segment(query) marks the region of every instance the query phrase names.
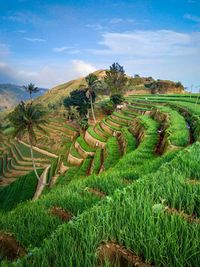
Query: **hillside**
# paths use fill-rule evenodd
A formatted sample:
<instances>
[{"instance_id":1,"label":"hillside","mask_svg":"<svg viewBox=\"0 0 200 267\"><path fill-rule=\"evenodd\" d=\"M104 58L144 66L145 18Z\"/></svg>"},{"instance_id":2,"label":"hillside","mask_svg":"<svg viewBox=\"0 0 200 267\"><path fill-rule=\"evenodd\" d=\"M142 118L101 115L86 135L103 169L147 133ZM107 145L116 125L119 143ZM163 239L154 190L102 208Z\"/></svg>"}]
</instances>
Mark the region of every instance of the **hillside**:
<instances>
[{"instance_id":1,"label":"hillside","mask_svg":"<svg viewBox=\"0 0 200 267\"><path fill-rule=\"evenodd\" d=\"M200 261L199 245L200 233L200 189L199 185L200 175L200 110L199 95L129 95L122 109L100 119L96 125L92 125L81 135L70 121L57 112L48 114L49 123L45 126L46 133L36 130L38 140L34 149L35 161L42 178L42 183L37 181L32 170L30 152L26 137L22 140L15 140L5 131L0 146L0 200L0 253L2 266L33 266L37 267L58 266L111 266L139 266L143 267L160 266L171 266L175 267L186 266L197 267Z\"/></svg>"},{"instance_id":2,"label":"hillside","mask_svg":"<svg viewBox=\"0 0 200 267\"><path fill-rule=\"evenodd\" d=\"M160 93L184 93L184 89L182 85L177 85L177 83L170 81L155 80L151 77L132 77L128 76L130 83L130 84L127 88L127 95L137 93L137 94ZM49 90L43 95L35 100L36 103L41 103L45 105L51 104L52 105L56 105L60 103L62 103L64 97L68 95L72 90L80 88L82 86L86 86L85 77L81 77L81 78L73 80L70 81L57 86ZM105 75L105 70L99 70L94 72L94 74L98 76L102 80Z\"/></svg>"},{"instance_id":3,"label":"hillside","mask_svg":"<svg viewBox=\"0 0 200 267\"><path fill-rule=\"evenodd\" d=\"M0 111L6 110L13 107L22 100L27 100L29 99L29 95L22 86L11 84L0 84ZM40 88L40 90L38 93L34 94L33 95L34 98L40 96L46 92L47 90L48 89Z\"/></svg>"}]
</instances>

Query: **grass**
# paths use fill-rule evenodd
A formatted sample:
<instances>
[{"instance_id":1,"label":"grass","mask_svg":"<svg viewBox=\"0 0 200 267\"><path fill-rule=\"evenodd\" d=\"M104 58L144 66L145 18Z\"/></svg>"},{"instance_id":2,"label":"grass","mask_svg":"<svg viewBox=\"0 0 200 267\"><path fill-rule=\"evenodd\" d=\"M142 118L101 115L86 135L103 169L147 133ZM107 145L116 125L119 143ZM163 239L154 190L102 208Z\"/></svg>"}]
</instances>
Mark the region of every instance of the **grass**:
<instances>
[{"instance_id":1,"label":"grass","mask_svg":"<svg viewBox=\"0 0 200 267\"><path fill-rule=\"evenodd\" d=\"M137 141L136 139L130 131L126 128L122 128L122 130L121 130L123 142L125 143L125 153L129 153L135 149L137 145Z\"/></svg>"},{"instance_id":2,"label":"grass","mask_svg":"<svg viewBox=\"0 0 200 267\"><path fill-rule=\"evenodd\" d=\"M99 135L95 132L94 131L92 127L90 126L87 130L90 135L96 139L102 142L106 142L106 139Z\"/></svg>"},{"instance_id":3,"label":"grass","mask_svg":"<svg viewBox=\"0 0 200 267\"><path fill-rule=\"evenodd\" d=\"M97 248L103 240L115 240L119 243L132 250L157 266L184 266L186 261L191 266L197 266L200 259L198 252L199 228L198 225L187 222L180 216L176 214L167 214L164 210L161 201L164 192L169 193L172 199L179 197L182 203L180 185L183 184L186 177L190 172L191 167L188 162L188 152L185 150L171 161L171 163L165 164L155 173L144 176L138 182L131 185L124 189L115 191L114 183L119 185L119 177L114 179L114 173L112 177L113 187L108 187L106 183L101 183L102 191L113 192L113 197L108 197L98 205L83 213L75 220L68 224L64 224L46 241L42 247L32 251L32 255L24 258L19 262L19 266L26 266L26 264L31 262L31 266L47 266L50 262L54 266L71 266L72 261L79 267L83 262L89 266L96 266L97 262ZM196 144L190 150L190 163L197 157L199 158L199 154L200 144ZM87 185L92 187L99 186L97 181ZM180 168L185 162L190 168ZM193 199L195 199L197 192L193 191ZM84 253L77 253L80 251L84 251ZM180 240L180 232L182 234ZM60 257L56 257L59 253ZM108 179L103 180L108 182ZM62 241L62 246L59 245Z\"/></svg>"},{"instance_id":4,"label":"grass","mask_svg":"<svg viewBox=\"0 0 200 267\"><path fill-rule=\"evenodd\" d=\"M116 137L111 137L109 138L108 138L105 149L104 158L104 166L105 170L109 169L109 168L114 166L116 164L120 157L119 145Z\"/></svg>"},{"instance_id":5,"label":"grass","mask_svg":"<svg viewBox=\"0 0 200 267\"><path fill-rule=\"evenodd\" d=\"M101 164L101 159L102 149L100 148L99 147L96 151L95 156L94 154L93 168L93 172L94 174L98 174L100 170Z\"/></svg>"},{"instance_id":6,"label":"grass","mask_svg":"<svg viewBox=\"0 0 200 267\"><path fill-rule=\"evenodd\" d=\"M32 198L35 192L37 185L38 181L36 177L34 172L32 172L22 177L19 177L15 183L12 183L6 187L0 188L0 200L1 198L0 206L0 210L7 211L8 211L14 208L20 203L24 201L28 200ZM39 170L38 174L42 174L42 170Z\"/></svg>"},{"instance_id":7,"label":"grass","mask_svg":"<svg viewBox=\"0 0 200 267\"><path fill-rule=\"evenodd\" d=\"M84 151L89 152L94 152L95 150L95 149L89 146L84 139L83 136L79 136L76 140L82 148Z\"/></svg>"},{"instance_id":8,"label":"grass","mask_svg":"<svg viewBox=\"0 0 200 267\"><path fill-rule=\"evenodd\" d=\"M26 201L31 194L27 177L23 185L23 180L19 180L8 187L10 191L0 191L5 201L3 210L0 214L0 227L1 231L12 233L15 237L28 251L28 255L13 264L15 266L85 266L92 267L98 265L98 248L102 242L113 240L131 250L148 262L158 266L197 266L200 261L199 246L200 232L199 224L192 220L200 217L200 189L198 185L188 183L187 179L200 180L200 143L196 141L193 145L177 150L168 151L160 157L154 152L159 140L158 130L162 123L157 116L153 118L148 115L130 115L129 110L115 115L124 120L128 117L129 128L121 127L122 137L127 152L120 158L119 140L115 137L104 138L106 143L104 158L104 166L106 170L98 175L102 161L102 149L98 148L95 152L94 158L90 157L86 158L80 167L70 167L67 172L59 177L56 186L44 193L36 202ZM178 110L159 104L151 103L163 114L168 114L166 132L172 144L179 146L188 145L188 132L184 112L179 113L182 103L188 104L189 117L198 116L191 107L194 103L181 101L176 104L174 100L172 105L177 105ZM60 218L50 213L51 207L58 207L73 214L74 218L68 223L63 223ZM92 193L89 188L103 192L107 196L102 198ZM81 136L77 140L86 150L90 148ZM138 108L146 106L143 98L141 103L135 104ZM197 121L196 133L197 141L199 137L199 121ZM99 141L99 135L90 127L88 131L95 135ZM3 261L2 266L13 266L10 262ZM87 177L91 164L93 169L93 174ZM11 198L10 209L6 204ZM23 200L23 195L27 195Z\"/></svg>"}]
</instances>

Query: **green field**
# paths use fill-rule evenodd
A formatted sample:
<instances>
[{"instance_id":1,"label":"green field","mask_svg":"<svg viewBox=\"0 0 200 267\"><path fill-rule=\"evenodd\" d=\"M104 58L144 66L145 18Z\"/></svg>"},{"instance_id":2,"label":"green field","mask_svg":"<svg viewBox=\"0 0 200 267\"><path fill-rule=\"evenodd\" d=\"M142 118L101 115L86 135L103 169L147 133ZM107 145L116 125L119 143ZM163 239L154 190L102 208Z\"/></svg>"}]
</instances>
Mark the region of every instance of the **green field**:
<instances>
[{"instance_id":1,"label":"green field","mask_svg":"<svg viewBox=\"0 0 200 267\"><path fill-rule=\"evenodd\" d=\"M43 151L34 150L37 167L41 175L47 164L51 166L48 174L49 184L55 179L53 186L47 185L37 200L32 200L37 187L37 181L32 170L27 171L31 165L30 152L29 147L11 138L11 130L6 130L5 138L0 147L0 181L2 185L0 189L0 254L1 266L38 267L65 267L84 266L88 267L103 266L136 266L147 267L151 266L166 267L198 267L200 262L200 104L196 95L184 94L180 95L129 95L126 99L127 104L123 109L105 117L94 126L90 125L85 133L77 134L77 128L61 116L50 115L51 125L47 126L48 134L45 141L41 139L36 146ZM12 245L7 241L12 237ZM48 156L45 151L54 154ZM105 101L98 105L105 105ZM37 133L40 138L42 133Z\"/></svg>"}]
</instances>

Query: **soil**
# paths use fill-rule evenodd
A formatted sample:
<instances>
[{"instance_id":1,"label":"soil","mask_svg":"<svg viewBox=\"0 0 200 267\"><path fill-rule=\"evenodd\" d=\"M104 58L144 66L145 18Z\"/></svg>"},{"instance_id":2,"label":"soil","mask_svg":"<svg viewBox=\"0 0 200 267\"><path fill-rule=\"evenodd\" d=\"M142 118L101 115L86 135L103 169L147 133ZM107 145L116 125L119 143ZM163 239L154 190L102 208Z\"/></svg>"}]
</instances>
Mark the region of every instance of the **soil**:
<instances>
[{"instance_id":1,"label":"soil","mask_svg":"<svg viewBox=\"0 0 200 267\"><path fill-rule=\"evenodd\" d=\"M194 140L193 136L193 132L191 126L187 120L186 124L187 122L187 126L189 133L189 145L193 144L195 140Z\"/></svg>"},{"instance_id":2,"label":"soil","mask_svg":"<svg viewBox=\"0 0 200 267\"><path fill-rule=\"evenodd\" d=\"M8 185L16 180L15 178L8 178L10 179L4 178L0 178L0 187L3 186L1 187L6 186Z\"/></svg>"},{"instance_id":3,"label":"soil","mask_svg":"<svg viewBox=\"0 0 200 267\"><path fill-rule=\"evenodd\" d=\"M199 185L200 184L200 180L194 179L190 179L185 182L192 185Z\"/></svg>"},{"instance_id":4,"label":"soil","mask_svg":"<svg viewBox=\"0 0 200 267\"><path fill-rule=\"evenodd\" d=\"M59 207L53 207L51 210L51 214L58 216L61 220L67 222L71 220L73 216L72 213L66 211Z\"/></svg>"},{"instance_id":5,"label":"soil","mask_svg":"<svg viewBox=\"0 0 200 267\"><path fill-rule=\"evenodd\" d=\"M94 159L93 157L90 161L89 167L88 168L86 174L88 176L92 173L93 169L92 171L93 167L93 163Z\"/></svg>"},{"instance_id":6,"label":"soil","mask_svg":"<svg viewBox=\"0 0 200 267\"><path fill-rule=\"evenodd\" d=\"M124 184L127 185L131 184L135 181L130 179L124 178L123 181Z\"/></svg>"},{"instance_id":7,"label":"soil","mask_svg":"<svg viewBox=\"0 0 200 267\"><path fill-rule=\"evenodd\" d=\"M138 256L132 252L114 242L109 242L105 244L101 244L98 250L98 266L101 267L105 266L106 262L109 262L109 266L118 267L152 267L153 265L145 263L142 258Z\"/></svg>"},{"instance_id":8,"label":"soil","mask_svg":"<svg viewBox=\"0 0 200 267\"><path fill-rule=\"evenodd\" d=\"M158 155L162 155L163 151L163 144L162 146L163 142L164 136L165 133L163 128L160 128L158 131L159 137L157 145L155 149L155 153Z\"/></svg>"},{"instance_id":9,"label":"soil","mask_svg":"<svg viewBox=\"0 0 200 267\"><path fill-rule=\"evenodd\" d=\"M101 197L105 197L107 195L105 193L100 191L100 190L92 188L88 188L87 191L97 196Z\"/></svg>"},{"instance_id":10,"label":"soil","mask_svg":"<svg viewBox=\"0 0 200 267\"><path fill-rule=\"evenodd\" d=\"M165 211L170 214L175 214L182 217L184 219L189 222L194 223L198 223L198 224L200 223L200 219L195 216L197 215L191 215L187 214L182 211L180 211L174 208L167 207L166 206Z\"/></svg>"},{"instance_id":11,"label":"soil","mask_svg":"<svg viewBox=\"0 0 200 267\"><path fill-rule=\"evenodd\" d=\"M7 259L7 260L11 261L23 256L26 254L25 249L19 245L19 244L11 234L7 234L3 233L0 232L0 255Z\"/></svg>"},{"instance_id":12,"label":"soil","mask_svg":"<svg viewBox=\"0 0 200 267\"><path fill-rule=\"evenodd\" d=\"M99 175L103 170L104 172L104 149L102 149L101 152L100 160L100 164Z\"/></svg>"}]
</instances>

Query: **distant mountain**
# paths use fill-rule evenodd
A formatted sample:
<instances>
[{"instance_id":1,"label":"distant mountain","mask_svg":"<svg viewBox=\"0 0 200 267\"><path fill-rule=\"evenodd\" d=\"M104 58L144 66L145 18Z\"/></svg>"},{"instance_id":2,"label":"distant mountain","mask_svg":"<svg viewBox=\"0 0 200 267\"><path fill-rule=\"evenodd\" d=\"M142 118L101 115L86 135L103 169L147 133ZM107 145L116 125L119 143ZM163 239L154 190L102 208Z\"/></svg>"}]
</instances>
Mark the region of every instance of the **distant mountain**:
<instances>
[{"instance_id":1,"label":"distant mountain","mask_svg":"<svg viewBox=\"0 0 200 267\"><path fill-rule=\"evenodd\" d=\"M16 105L19 101L24 100L24 101L29 99L29 94L22 86L11 84L0 84L0 111L2 111L10 108ZM42 95L47 92L48 89L42 88L40 88L39 92L31 95L35 98Z\"/></svg>"}]
</instances>

